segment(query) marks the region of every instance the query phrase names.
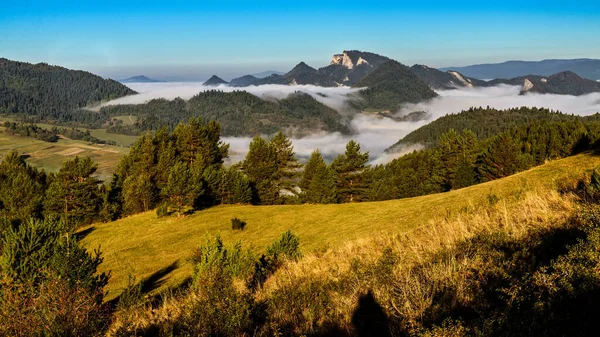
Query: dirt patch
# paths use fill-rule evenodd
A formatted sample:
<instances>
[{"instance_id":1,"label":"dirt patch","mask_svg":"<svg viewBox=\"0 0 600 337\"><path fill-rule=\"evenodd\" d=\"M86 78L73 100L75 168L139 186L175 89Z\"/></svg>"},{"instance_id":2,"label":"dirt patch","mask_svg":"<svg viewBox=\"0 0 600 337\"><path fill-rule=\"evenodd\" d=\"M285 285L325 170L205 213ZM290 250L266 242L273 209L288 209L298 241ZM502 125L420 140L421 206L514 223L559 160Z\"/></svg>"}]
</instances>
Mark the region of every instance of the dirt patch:
<instances>
[{"instance_id":1,"label":"dirt patch","mask_svg":"<svg viewBox=\"0 0 600 337\"><path fill-rule=\"evenodd\" d=\"M72 147L56 153L59 155L66 156L72 156L80 153L84 151L85 150L77 147Z\"/></svg>"}]
</instances>

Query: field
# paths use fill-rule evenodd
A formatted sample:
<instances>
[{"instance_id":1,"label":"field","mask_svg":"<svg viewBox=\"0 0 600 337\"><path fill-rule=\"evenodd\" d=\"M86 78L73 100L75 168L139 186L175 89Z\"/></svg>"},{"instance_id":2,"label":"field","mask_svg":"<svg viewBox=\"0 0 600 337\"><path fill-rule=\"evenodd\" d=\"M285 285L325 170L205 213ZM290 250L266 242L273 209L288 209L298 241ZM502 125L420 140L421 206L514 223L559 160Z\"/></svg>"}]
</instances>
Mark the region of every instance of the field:
<instances>
[{"instance_id":1,"label":"field","mask_svg":"<svg viewBox=\"0 0 600 337\"><path fill-rule=\"evenodd\" d=\"M13 149L17 150L21 155L25 155L27 163L39 168L43 169L47 172L55 172L59 170L63 162L76 156L83 157L91 157L98 165L98 169L97 173L100 179L106 180L111 178L114 171L121 157L129 152L129 148L87 143L89 142L61 139L54 143L46 142L32 138L15 136L0 132L0 160L9 151Z\"/></svg>"},{"instance_id":2,"label":"field","mask_svg":"<svg viewBox=\"0 0 600 337\"><path fill-rule=\"evenodd\" d=\"M332 205L260 206L218 206L181 218L175 216L158 219L153 211L140 214L111 223L94 225L81 230L84 245L91 249L100 247L105 259L101 267L102 271L112 271L112 277L107 288L109 299L116 297L127 284L129 276L135 276L136 280L152 279L157 286L155 292L177 285L190 276L192 268L187 259L195 247L218 234L227 245L241 240L243 247L251 247L256 251L260 251L287 230L291 230L300 237L301 249L305 252L323 251L327 248L341 246L354 240L384 235L404 233L428 224L435 219L449 219L479 211L495 203L507 207L518 202L528 193L535 193L555 189L558 182L566 178L577 178L600 164L600 157L592 154L583 154L552 162L507 178L446 193L406 199L380 202ZM247 228L241 232L231 230L230 220L236 216L247 222Z\"/></svg>"},{"instance_id":3,"label":"field","mask_svg":"<svg viewBox=\"0 0 600 337\"><path fill-rule=\"evenodd\" d=\"M129 147L137 140L138 136L123 135L119 134L107 133L105 129L97 129L75 128L83 131L90 130L91 135L99 139L109 141L114 141L118 146L123 147ZM50 130L54 127L61 128L71 128L66 126L60 126L42 123L34 123L39 127ZM130 124L130 120L129 116L121 116L116 118L123 120L126 125ZM11 118L2 117L0 119L0 123L4 123L6 121L15 121ZM137 118L134 115L133 119Z\"/></svg>"}]
</instances>

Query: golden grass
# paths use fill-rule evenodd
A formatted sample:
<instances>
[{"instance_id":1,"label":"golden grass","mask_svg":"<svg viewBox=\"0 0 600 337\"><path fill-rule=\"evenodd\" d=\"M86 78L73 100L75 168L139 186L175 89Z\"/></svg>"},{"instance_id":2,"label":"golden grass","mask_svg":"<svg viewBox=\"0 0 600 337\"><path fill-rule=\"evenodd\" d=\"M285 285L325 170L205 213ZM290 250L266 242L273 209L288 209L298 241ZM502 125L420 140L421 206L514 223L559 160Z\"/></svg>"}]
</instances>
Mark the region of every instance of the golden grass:
<instances>
[{"instance_id":1,"label":"golden grass","mask_svg":"<svg viewBox=\"0 0 600 337\"><path fill-rule=\"evenodd\" d=\"M414 198L381 202L333 205L257 206L217 206L183 218L172 217L157 218L154 212L148 212L105 224L98 224L82 229L90 232L83 240L83 244L91 249L100 247L105 258L101 271L112 271L112 279L107 287L109 299L118 295L127 284L129 275L134 275L138 281L176 264L176 269L160 277L158 291L177 285L191 275L192 266L186 261L193 249L215 235L220 235L225 243L242 242L243 246L261 250L287 230L291 230L300 237L301 249L306 253L336 248L354 240L366 240L373 237L387 237L407 232L431 223L432 219L461 219L467 214L477 214L490 208L488 198L491 194L500 198L500 204L506 206L506 217L512 216L513 206L522 202L528 193L542 194L556 188L557 181L567 178L577 178L600 164L600 157L589 154L583 154L552 162L507 178L451 192ZM248 222L244 232L232 231L230 221L234 216ZM431 233L440 239L455 240L441 234Z\"/></svg>"}]
</instances>

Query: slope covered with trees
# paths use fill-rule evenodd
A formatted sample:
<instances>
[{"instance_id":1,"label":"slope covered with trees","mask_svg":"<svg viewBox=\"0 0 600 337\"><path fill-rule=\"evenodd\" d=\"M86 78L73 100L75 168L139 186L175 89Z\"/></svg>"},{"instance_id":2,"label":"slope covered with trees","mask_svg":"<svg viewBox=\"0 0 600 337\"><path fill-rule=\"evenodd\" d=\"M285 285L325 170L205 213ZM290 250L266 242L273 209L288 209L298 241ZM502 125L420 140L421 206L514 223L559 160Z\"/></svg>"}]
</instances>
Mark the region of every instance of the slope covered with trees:
<instances>
[{"instance_id":1,"label":"slope covered with trees","mask_svg":"<svg viewBox=\"0 0 600 337\"><path fill-rule=\"evenodd\" d=\"M43 120L67 122L74 118L74 111L97 103L137 93L117 81L99 77L88 72L72 70L43 63L33 64L8 60L0 57L0 114L35 116Z\"/></svg>"},{"instance_id":2,"label":"slope covered with trees","mask_svg":"<svg viewBox=\"0 0 600 337\"><path fill-rule=\"evenodd\" d=\"M138 117L137 122L132 126L116 125L109 127L109 132L132 134L139 134L145 131L153 131L165 126L171 130L180 122L184 122L193 117L200 117L205 120L213 120L223 124L223 134L229 136L253 136L257 134L272 134L285 129L296 129L298 134L305 134L321 130L334 132L338 131L346 134L350 132L342 116L335 110L317 101L309 95L298 92L278 101L267 101L247 92L242 91L226 92L212 90L199 93L186 102L180 98L170 101L163 99L156 99L142 105L120 105L103 107L99 113L109 116L133 115Z\"/></svg>"},{"instance_id":3,"label":"slope covered with trees","mask_svg":"<svg viewBox=\"0 0 600 337\"><path fill-rule=\"evenodd\" d=\"M359 93L361 100L353 102L356 107L362 110L367 109L377 109L394 111L398 110L401 104L406 103L416 103L437 97L437 94L426 84L421 80L407 67L395 61L388 61L376 69L358 82L354 87L363 88Z\"/></svg>"},{"instance_id":4,"label":"slope covered with trees","mask_svg":"<svg viewBox=\"0 0 600 337\"><path fill-rule=\"evenodd\" d=\"M431 146L436 145L443 134L453 129L458 132L466 130L470 130L479 138L488 138L496 135L515 127L528 124L535 121L542 120L550 122L557 121L570 121L574 120L587 121L596 121L600 120L600 114L582 117L574 115L570 115L542 108L533 108L525 107L503 110L499 110L488 107L486 108L479 107L444 116L435 120L430 123L411 132L387 150L387 152L392 152L396 149L406 145L415 144L421 144L427 146Z\"/></svg>"}]
</instances>

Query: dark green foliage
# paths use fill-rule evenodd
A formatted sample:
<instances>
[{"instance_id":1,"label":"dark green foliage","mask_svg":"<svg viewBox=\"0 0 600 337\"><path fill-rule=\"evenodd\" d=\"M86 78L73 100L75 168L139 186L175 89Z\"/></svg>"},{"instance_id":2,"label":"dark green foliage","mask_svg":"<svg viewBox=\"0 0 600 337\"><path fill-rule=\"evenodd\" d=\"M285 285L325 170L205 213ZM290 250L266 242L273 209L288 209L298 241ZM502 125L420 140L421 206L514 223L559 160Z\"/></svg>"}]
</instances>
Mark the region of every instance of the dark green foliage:
<instances>
[{"instance_id":1,"label":"dark green foliage","mask_svg":"<svg viewBox=\"0 0 600 337\"><path fill-rule=\"evenodd\" d=\"M232 229L235 230L239 230L243 231L247 223L237 218L233 218L232 220L231 218Z\"/></svg>"},{"instance_id":2,"label":"dark green foliage","mask_svg":"<svg viewBox=\"0 0 600 337\"><path fill-rule=\"evenodd\" d=\"M37 139L48 142L54 142L58 141L59 137L55 132L39 127L34 124L28 124L12 122L6 121L3 126L5 127L5 132L12 135L16 135L24 137L29 137Z\"/></svg>"},{"instance_id":3,"label":"dark green foliage","mask_svg":"<svg viewBox=\"0 0 600 337\"><path fill-rule=\"evenodd\" d=\"M281 238L277 241L273 242L267 249L266 254L269 256L275 256L295 260L300 259L302 255L299 249L299 237L294 234L289 230L282 234Z\"/></svg>"},{"instance_id":4,"label":"dark green foliage","mask_svg":"<svg viewBox=\"0 0 600 337\"><path fill-rule=\"evenodd\" d=\"M388 152L406 145L415 144L422 144L429 147L437 145L442 134L446 133L453 129L457 132L468 130L472 131L478 139L484 139L492 137L509 130L518 127L542 120L551 122L581 120L582 121L596 121L600 120L600 115L595 115L584 117L569 115L545 109L524 107L505 110L501 110L479 107L444 116L410 133L389 149Z\"/></svg>"},{"instance_id":5,"label":"dark green foliage","mask_svg":"<svg viewBox=\"0 0 600 337\"><path fill-rule=\"evenodd\" d=\"M222 204L248 204L252 203L252 189L248 178L241 172L233 168L231 168L222 170L222 175L219 190L219 196Z\"/></svg>"},{"instance_id":6,"label":"dark green foliage","mask_svg":"<svg viewBox=\"0 0 600 337\"><path fill-rule=\"evenodd\" d=\"M101 205L102 197L98 186L101 182L92 175L96 172L97 166L90 158L77 158L64 162L58 173L49 177L49 184L44 202L44 209L46 216L57 216L62 218L72 226L91 222L96 218Z\"/></svg>"},{"instance_id":7,"label":"dark green foliage","mask_svg":"<svg viewBox=\"0 0 600 337\"><path fill-rule=\"evenodd\" d=\"M145 104L135 105L119 105L103 107L100 113L109 117L113 116L132 115L139 117L137 121L133 126L125 126L117 121L113 121L113 126L109 127L108 132L128 134L139 134L145 131L158 129L165 126L172 131L180 122L186 122L191 118L199 117L203 119L218 122L223 126L222 133L227 136L253 136L257 134L273 134L287 128L295 128L300 135L311 133L315 130L321 130L346 133L350 132L343 118L337 111L322 104L307 94L298 92L278 101L267 101L245 91L224 92L215 90L210 90L198 94L187 101L178 98L172 101L161 99L152 100Z\"/></svg>"},{"instance_id":8,"label":"dark green foliage","mask_svg":"<svg viewBox=\"0 0 600 337\"><path fill-rule=\"evenodd\" d=\"M137 93L118 82L109 79L105 80L100 77L84 71L76 71L43 63L35 64L11 61L0 57L0 114L21 115L33 115L46 121L69 122L76 120L88 122L95 122L100 121L100 116L95 116L95 112L79 113L73 113L78 109L103 101Z\"/></svg>"},{"instance_id":9,"label":"dark green foliage","mask_svg":"<svg viewBox=\"0 0 600 337\"><path fill-rule=\"evenodd\" d=\"M214 240L207 240L207 242L194 251L191 261L194 265L194 280L202 274L211 270L216 269L226 273L231 276L238 276L247 274L251 269L253 259L253 255L248 251L243 251L240 242L231 247L226 247L218 235Z\"/></svg>"},{"instance_id":10,"label":"dark green foliage","mask_svg":"<svg viewBox=\"0 0 600 337\"><path fill-rule=\"evenodd\" d=\"M402 103L418 103L438 96L436 93L405 66L395 61L391 60L383 64L359 81L354 87L365 88L358 93L362 100L353 103L359 109L379 109L384 110L397 111Z\"/></svg>"},{"instance_id":11,"label":"dark green foliage","mask_svg":"<svg viewBox=\"0 0 600 337\"><path fill-rule=\"evenodd\" d=\"M315 150L312 154L305 166L303 174L299 185L303 193L301 198L303 202L312 203L337 203L339 198L338 195L335 177L335 173L329 168L327 166L318 150Z\"/></svg>"},{"instance_id":12,"label":"dark green foliage","mask_svg":"<svg viewBox=\"0 0 600 337\"><path fill-rule=\"evenodd\" d=\"M168 205L167 203L163 203L156 209L156 213L158 217L164 217L168 215L169 213L168 209Z\"/></svg>"},{"instance_id":13,"label":"dark green foliage","mask_svg":"<svg viewBox=\"0 0 600 337\"><path fill-rule=\"evenodd\" d=\"M260 136L256 136L251 142L249 146L249 150L244 160L241 165L243 170L254 190L255 203L266 204L275 204L279 198L279 191L275 183L277 179L277 155L274 149Z\"/></svg>"},{"instance_id":14,"label":"dark green foliage","mask_svg":"<svg viewBox=\"0 0 600 337\"><path fill-rule=\"evenodd\" d=\"M281 132L278 132L269 142L269 146L274 150L277 169L277 178L275 182L275 185L278 191L284 190L288 192L295 193L295 179L298 175L298 170L300 169L301 165L296 158L291 141Z\"/></svg>"},{"instance_id":15,"label":"dark green foliage","mask_svg":"<svg viewBox=\"0 0 600 337\"><path fill-rule=\"evenodd\" d=\"M501 134L493 139L489 147L477 158L477 173L480 181L484 182L497 179L511 175L525 168L521 156L521 152L518 143L508 134Z\"/></svg>"},{"instance_id":16,"label":"dark green foliage","mask_svg":"<svg viewBox=\"0 0 600 337\"><path fill-rule=\"evenodd\" d=\"M43 171L39 172L34 168L26 164L16 151L12 150L7 153L4 159L0 164L0 215L10 220L24 220L30 217L37 217L41 216L42 210L42 204L46 187L46 176Z\"/></svg>"},{"instance_id":17,"label":"dark green foliage","mask_svg":"<svg viewBox=\"0 0 600 337\"><path fill-rule=\"evenodd\" d=\"M178 215L180 215L185 206L192 207L195 201L202 193L202 183L199 178L193 175L189 167L184 162L178 162L171 168L167 184L161 192L166 198L168 203L173 207L177 209Z\"/></svg>"},{"instance_id":18,"label":"dark green foliage","mask_svg":"<svg viewBox=\"0 0 600 337\"><path fill-rule=\"evenodd\" d=\"M368 177L366 173L369 166L367 165L369 158L368 152L362 153L359 144L351 140L347 145L345 153L336 157L331 166L332 170L335 172L337 188L341 202L349 202L360 201L365 198L368 187Z\"/></svg>"}]
</instances>

